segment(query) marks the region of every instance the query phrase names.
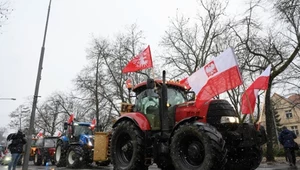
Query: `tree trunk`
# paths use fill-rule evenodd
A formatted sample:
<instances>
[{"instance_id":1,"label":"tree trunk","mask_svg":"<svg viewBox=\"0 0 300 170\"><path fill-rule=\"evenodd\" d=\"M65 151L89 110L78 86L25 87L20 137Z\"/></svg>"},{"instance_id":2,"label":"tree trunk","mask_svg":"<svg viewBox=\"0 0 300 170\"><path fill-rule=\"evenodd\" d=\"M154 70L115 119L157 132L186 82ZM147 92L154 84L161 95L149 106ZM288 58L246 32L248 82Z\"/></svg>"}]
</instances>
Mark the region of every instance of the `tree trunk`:
<instances>
[{"instance_id":1,"label":"tree trunk","mask_svg":"<svg viewBox=\"0 0 300 170\"><path fill-rule=\"evenodd\" d=\"M267 91L266 90L265 105L265 116L266 122L267 140L267 147L266 160L269 161L275 161L274 157L273 148L273 134L274 120L273 115L271 111L271 106L270 108L271 103L270 99L271 89L272 80L270 77L269 86L269 87Z\"/></svg>"}]
</instances>

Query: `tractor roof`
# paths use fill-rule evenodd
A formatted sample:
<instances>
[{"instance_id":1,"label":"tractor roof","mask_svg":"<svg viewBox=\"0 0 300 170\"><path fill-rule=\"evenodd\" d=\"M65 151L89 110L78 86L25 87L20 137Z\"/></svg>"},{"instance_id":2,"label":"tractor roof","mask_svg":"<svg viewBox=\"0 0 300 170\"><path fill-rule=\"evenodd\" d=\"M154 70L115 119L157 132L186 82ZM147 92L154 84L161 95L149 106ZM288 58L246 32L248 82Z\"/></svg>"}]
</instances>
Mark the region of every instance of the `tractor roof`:
<instances>
[{"instance_id":1,"label":"tractor roof","mask_svg":"<svg viewBox=\"0 0 300 170\"><path fill-rule=\"evenodd\" d=\"M181 84L177 81L166 81L166 84L167 86L177 88L181 90L185 90L183 91L187 90L185 86ZM146 81L141 83L140 83L136 85L133 89L134 92L136 93L140 93L140 92L145 90L147 87L146 88L147 83ZM156 85L160 85L162 84L162 80L155 80Z\"/></svg>"}]
</instances>

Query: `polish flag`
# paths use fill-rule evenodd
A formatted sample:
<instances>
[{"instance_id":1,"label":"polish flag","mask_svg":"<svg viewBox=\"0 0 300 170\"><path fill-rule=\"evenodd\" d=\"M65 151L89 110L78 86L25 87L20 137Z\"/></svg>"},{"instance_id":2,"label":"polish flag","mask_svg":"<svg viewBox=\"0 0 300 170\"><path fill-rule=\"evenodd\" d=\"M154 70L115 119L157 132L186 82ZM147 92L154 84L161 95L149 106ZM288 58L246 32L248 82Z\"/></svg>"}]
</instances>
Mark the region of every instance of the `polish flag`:
<instances>
[{"instance_id":1,"label":"polish flag","mask_svg":"<svg viewBox=\"0 0 300 170\"><path fill-rule=\"evenodd\" d=\"M134 72L142 70L148 68L152 68L153 66L151 53L149 44L148 47L136 56L123 68L122 73Z\"/></svg>"},{"instance_id":2,"label":"polish flag","mask_svg":"<svg viewBox=\"0 0 300 170\"><path fill-rule=\"evenodd\" d=\"M59 137L61 136L61 132L59 131L57 134L58 138Z\"/></svg>"},{"instance_id":3,"label":"polish flag","mask_svg":"<svg viewBox=\"0 0 300 170\"><path fill-rule=\"evenodd\" d=\"M91 123L91 129L94 130L96 123L96 119L94 117Z\"/></svg>"},{"instance_id":4,"label":"polish flag","mask_svg":"<svg viewBox=\"0 0 300 170\"><path fill-rule=\"evenodd\" d=\"M257 96L258 96L258 91L261 90L267 90L268 88L269 79L271 70L271 66L269 65L263 73L251 84L243 94L241 100L241 112L244 114L252 114L254 110Z\"/></svg>"},{"instance_id":5,"label":"polish flag","mask_svg":"<svg viewBox=\"0 0 300 170\"><path fill-rule=\"evenodd\" d=\"M132 82L130 78L129 77L126 81L126 87L127 89L131 89L132 87Z\"/></svg>"},{"instance_id":6,"label":"polish flag","mask_svg":"<svg viewBox=\"0 0 300 170\"><path fill-rule=\"evenodd\" d=\"M43 136L43 132L39 132L36 136L36 138L42 137Z\"/></svg>"},{"instance_id":7,"label":"polish flag","mask_svg":"<svg viewBox=\"0 0 300 170\"><path fill-rule=\"evenodd\" d=\"M217 57L216 57L210 62L191 75L188 79L188 83L191 87L193 91L197 94L196 103L196 107L200 108L204 103L212 98L217 95L234 88L242 84L242 81L237 61L234 53L232 48L229 48L223 52Z\"/></svg>"},{"instance_id":8,"label":"polish flag","mask_svg":"<svg viewBox=\"0 0 300 170\"><path fill-rule=\"evenodd\" d=\"M74 119L74 114L71 114L68 120L68 124L70 124Z\"/></svg>"},{"instance_id":9,"label":"polish flag","mask_svg":"<svg viewBox=\"0 0 300 170\"><path fill-rule=\"evenodd\" d=\"M191 88L188 82L188 77L187 77L183 79L178 82L186 87L186 89L190 89Z\"/></svg>"}]
</instances>

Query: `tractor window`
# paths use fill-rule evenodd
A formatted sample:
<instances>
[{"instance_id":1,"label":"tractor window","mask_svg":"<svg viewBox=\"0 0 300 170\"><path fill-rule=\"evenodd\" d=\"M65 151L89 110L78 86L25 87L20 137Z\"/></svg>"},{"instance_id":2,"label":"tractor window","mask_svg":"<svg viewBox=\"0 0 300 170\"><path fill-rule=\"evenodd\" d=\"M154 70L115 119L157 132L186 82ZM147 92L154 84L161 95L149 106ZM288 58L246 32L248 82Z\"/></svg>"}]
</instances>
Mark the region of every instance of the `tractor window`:
<instances>
[{"instance_id":1,"label":"tractor window","mask_svg":"<svg viewBox=\"0 0 300 170\"><path fill-rule=\"evenodd\" d=\"M45 139L45 142L44 147L52 147L52 148L56 147L56 143L57 139Z\"/></svg>"},{"instance_id":2,"label":"tractor window","mask_svg":"<svg viewBox=\"0 0 300 170\"><path fill-rule=\"evenodd\" d=\"M38 138L40 139L37 139L35 144L37 145L35 146L42 147L43 145L43 138Z\"/></svg>"},{"instance_id":3,"label":"tractor window","mask_svg":"<svg viewBox=\"0 0 300 170\"><path fill-rule=\"evenodd\" d=\"M137 97L136 104L136 111L143 112L141 113L148 114L158 114L159 110L159 98L155 97L148 96L146 95L146 91L143 91L145 92L141 92Z\"/></svg>"},{"instance_id":4,"label":"tractor window","mask_svg":"<svg viewBox=\"0 0 300 170\"><path fill-rule=\"evenodd\" d=\"M31 146L36 146L36 143L37 139L32 139L31 144Z\"/></svg>"},{"instance_id":5,"label":"tractor window","mask_svg":"<svg viewBox=\"0 0 300 170\"><path fill-rule=\"evenodd\" d=\"M168 103L172 106L182 103L186 102L186 99L183 94L182 91L172 88L168 88Z\"/></svg>"},{"instance_id":6,"label":"tractor window","mask_svg":"<svg viewBox=\"0 0 300 170\"><path fill-rule=\"evenodd\" d=\"M74 136L80 136L81 134L92 135L93 134L91 128L90 130L90 126L75 125L74 128Z\"/></svg>"}]
</instances>

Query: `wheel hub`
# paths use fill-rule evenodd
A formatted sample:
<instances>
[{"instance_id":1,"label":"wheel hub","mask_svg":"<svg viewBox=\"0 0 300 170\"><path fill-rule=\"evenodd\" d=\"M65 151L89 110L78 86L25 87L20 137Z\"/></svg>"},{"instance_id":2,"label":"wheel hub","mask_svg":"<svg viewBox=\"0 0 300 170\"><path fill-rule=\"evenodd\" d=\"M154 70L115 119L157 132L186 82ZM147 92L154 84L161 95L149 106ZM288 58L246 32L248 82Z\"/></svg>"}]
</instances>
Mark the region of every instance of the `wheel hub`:
<instances>
[{"instance_id":1,"label":"wheel hub","mask_svg":"<svg viewBox=\"0 0 300 170\"><path fill-rule=\"evenodd\" d=\"M201 148L198 144L194 143L193 143L189 145L188 148L188 157L190 157L190 159L195 159L193 160L200 159L201 159L201 154L202 156L201 152Z\"/></svg>"}]
</instances>

